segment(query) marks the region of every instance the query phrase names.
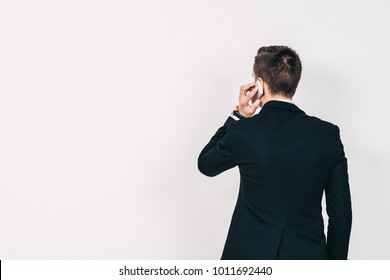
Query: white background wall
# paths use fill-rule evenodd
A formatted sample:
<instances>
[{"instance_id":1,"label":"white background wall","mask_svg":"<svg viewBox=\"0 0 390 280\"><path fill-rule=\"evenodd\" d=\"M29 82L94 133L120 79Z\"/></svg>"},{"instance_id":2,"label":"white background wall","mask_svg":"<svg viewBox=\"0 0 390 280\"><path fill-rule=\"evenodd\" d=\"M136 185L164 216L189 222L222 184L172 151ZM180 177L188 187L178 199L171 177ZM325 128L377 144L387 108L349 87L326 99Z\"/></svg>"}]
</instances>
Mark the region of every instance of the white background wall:
<instances>
[{"instance_id":1,"label":"white background wall","mask_svg":"<svg viewBox=\"0 0 390 280\"><path fill-rule=\"evenodd\" d=\"M220 258L238 191L238 172L236 168L213 178L207 178L198 172L196 163L199 152L225 120L237 100L239 86L252 81L251 74L253 59L260 45L283 44L293 47L301 56L304 70L295 101L307 114L314 115L339 125L348 159L354 216L349 258L354 259L390 259L390 192L389 188L390 98L390 54L388 1L248 1L175 0L155 1L95 1L30 1L0 0L0 259L216 259Z\"/></svg>"}]
</instances>

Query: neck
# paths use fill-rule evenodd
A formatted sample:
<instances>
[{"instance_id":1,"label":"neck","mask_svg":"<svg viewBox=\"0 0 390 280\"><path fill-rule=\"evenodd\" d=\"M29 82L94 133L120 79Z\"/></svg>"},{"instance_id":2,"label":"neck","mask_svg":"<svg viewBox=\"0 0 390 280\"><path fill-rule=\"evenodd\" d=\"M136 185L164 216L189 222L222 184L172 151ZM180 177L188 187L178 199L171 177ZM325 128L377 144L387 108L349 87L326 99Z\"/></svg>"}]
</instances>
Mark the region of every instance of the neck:
<instances>
[{"instance_id":1,"label":"neck","mask_svg":"<svg viewBox=\"0 0 390 280\"><path fill-rule=\"evenodd\" d=\"M268 101L275 100L285 100L292 101L292 97L285 96L284 94L280 93L276 93L271 95L270 93L265 93L263 97L262 98L261 103L261 107L265 105Z\"/></svg>"},{"instance_id":2,"label":"neck","mask_svg":"<svg viewBox=\"0 0 390 280\"><path fill-rule=\"evenodd\" d=\"M282 94L276 94L278 95L274 95L270 96L270 100L274 100L281 99L288 100L292 101L292 97L289 97Z\"/></svg>"}]
</instances>

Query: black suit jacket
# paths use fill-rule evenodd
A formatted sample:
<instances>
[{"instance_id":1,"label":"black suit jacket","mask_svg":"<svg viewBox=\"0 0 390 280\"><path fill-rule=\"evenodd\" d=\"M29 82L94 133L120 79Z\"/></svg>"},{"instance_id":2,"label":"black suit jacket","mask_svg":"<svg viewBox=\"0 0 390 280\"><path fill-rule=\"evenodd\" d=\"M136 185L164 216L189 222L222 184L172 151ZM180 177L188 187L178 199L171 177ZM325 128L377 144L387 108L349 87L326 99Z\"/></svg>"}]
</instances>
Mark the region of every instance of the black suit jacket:
<instances>
[{"instance_id":1,"label":"black suit jacket","mask_svg":"<svg viewBox=\"0 0 390 280\"><path fill-rule=\"evenodd\" d=\"M240 190L221 259L347 259L352 217L351 202L347 169L347 162L337 126L307 115L294 104L281 101L269 101L263 107L259 114L237 121L229 117L200 153L198 160L198 168L205 175L214 176L235 166L239 166L240 178ZM329 217L327 236L325 238L321 203L324 190L326 197L326 210Z\"/></svg>"}]
</instances>

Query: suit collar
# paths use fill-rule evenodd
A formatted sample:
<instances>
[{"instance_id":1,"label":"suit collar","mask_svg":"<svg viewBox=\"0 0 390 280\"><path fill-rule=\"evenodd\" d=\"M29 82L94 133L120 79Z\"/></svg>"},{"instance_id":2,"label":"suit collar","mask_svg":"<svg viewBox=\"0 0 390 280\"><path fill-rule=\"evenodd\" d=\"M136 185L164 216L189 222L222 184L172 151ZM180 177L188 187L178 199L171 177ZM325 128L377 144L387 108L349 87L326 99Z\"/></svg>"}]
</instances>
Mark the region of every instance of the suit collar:
<instances>
[{"instance_id":1,"label":"suit collar","mask_svg":"<svg viewBox=\"0 0 390 280\"><path fill-rule=\"evenodd\" d=\"M262 110L270 108L273 108L287 110L300 112L304 113L304 111L303 111L294 104L292 103L282 101L274 100L270 100L263 106Z\"/></svg>"}]
</instances>

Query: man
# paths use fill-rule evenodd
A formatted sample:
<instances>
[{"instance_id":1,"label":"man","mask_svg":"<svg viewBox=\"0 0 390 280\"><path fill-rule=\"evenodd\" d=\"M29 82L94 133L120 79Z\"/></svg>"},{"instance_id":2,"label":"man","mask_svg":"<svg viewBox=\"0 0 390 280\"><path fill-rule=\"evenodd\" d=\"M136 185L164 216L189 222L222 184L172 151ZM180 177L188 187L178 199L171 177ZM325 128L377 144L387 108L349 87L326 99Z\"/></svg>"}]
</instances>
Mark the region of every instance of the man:
<instances>
[{"instance_id":1,"label":"man","mask_svg":"<svg viewBox=\"0 0 390 280\"><path fill-rule=\"evenodd\" d=\"M306 114L294 104L292 100L300 79L302 68L300 59L295 51L285 46L260 47L254 61L253 74L255 80L260 82L265 94L260 99L251 101L259 89L252 83L240 87L239 104L233 114L215 134L201 152L198 159L198 169L207 176L215 176L238 165L240 174L240 190L221 259L347 259L352 219L351 202L347 169L347 162L337 126ZM329 219L326 238L325 238L321 202L324 191L326 198L326 209ZM262 108L259 114L254 114L258 107Z\"/></svg>"}]
</instances>

